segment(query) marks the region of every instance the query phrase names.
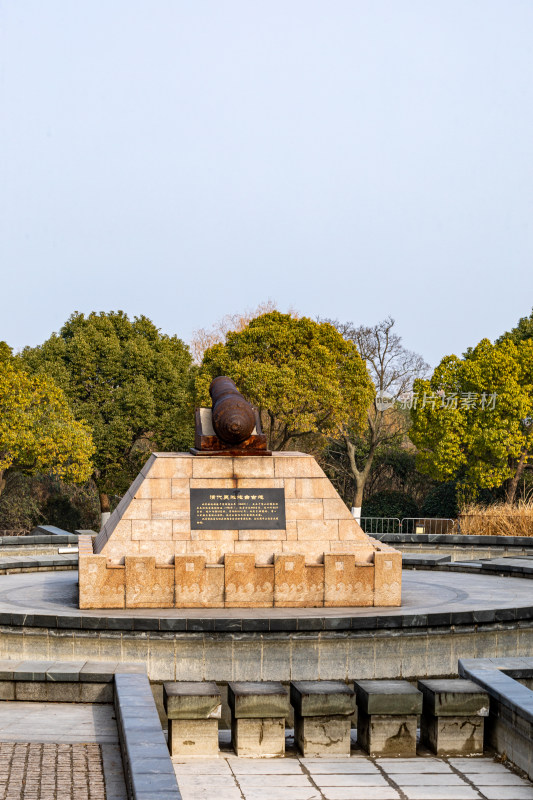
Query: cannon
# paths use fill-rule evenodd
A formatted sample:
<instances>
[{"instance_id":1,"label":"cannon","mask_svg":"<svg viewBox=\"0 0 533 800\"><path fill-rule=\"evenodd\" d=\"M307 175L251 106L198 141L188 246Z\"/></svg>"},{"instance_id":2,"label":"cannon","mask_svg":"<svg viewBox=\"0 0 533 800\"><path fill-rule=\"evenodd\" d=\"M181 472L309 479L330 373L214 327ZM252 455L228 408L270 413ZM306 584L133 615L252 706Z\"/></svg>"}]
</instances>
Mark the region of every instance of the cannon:
<instances>
[{"instance_id":1,"label":"cannon","mask_svg":"<svg viewBox=\"0 0 533 800\"><path fill-rule=\"evenodd\" d=\"M226 376L220 376L213 379L209 389L212 401L212 408L200 408L196 410L195 439L195 447L190 450L195 455L271 455L271 451L267 450L266 436L262 433L259 412L241 394L233 380Z\"/></svg>"},{"instance_id":2,"label":"cannon","mask_svg":"<svg viewBox=\"0 0 533 800\"><path fill-rule=\"evenodd\" d=\"M209 390L212 401L212 422L215 433L222 441L232 445L240 444L250 437L256 425L256 420L254 410L250 403L243 397L232 380L224 375L213 379Z\"/></svg>"}]
</instances>

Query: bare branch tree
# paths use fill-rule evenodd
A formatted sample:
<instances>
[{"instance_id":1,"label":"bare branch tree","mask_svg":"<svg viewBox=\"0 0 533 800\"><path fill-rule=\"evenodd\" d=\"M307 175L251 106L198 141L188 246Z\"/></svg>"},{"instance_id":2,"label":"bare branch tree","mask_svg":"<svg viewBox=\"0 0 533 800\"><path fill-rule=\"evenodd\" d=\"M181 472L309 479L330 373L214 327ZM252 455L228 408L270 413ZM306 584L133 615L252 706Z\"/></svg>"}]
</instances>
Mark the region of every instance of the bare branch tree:
<instances>
[{"instance_id":1,"label":"bare branch tree","mask_svg":"<svg viewBox=\"0 0 533 800\"><path fill-rule=\"evenodd\" d=\"M360 518L364 491L378 448L400 438L408 432L409 416L399 410L398 403L412 388L415 379L427 377L429 366L420 355L408 350L403 346L401 337L392 330L396 322L390 316L376 325L355 327L352 322L342 323L335 320L327 320L347 339L356 345L376 388L374 401L368 410L365 455L361 457L361 448L356 446L352 432L346 427L339 431L339 436L345 445L351 476L355 485L352 510L356 518Z\"/></svg>"}]
</instances>

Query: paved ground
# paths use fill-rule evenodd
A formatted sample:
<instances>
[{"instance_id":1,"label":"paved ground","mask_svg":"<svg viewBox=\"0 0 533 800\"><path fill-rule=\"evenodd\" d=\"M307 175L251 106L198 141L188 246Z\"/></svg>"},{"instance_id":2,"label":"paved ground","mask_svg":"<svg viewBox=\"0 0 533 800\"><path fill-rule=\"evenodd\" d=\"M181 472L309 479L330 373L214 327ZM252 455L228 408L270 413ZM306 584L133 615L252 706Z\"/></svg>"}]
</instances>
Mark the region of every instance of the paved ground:
<instances>
[{"instance_id":1,"label":"paved ground","mask_svg":"<svg viewBox=\"0 0 533 800\"><path fill-rule=\"evenodd\" d=\"M305 759L296 757L258 760L237 758L228 752L218 759L173 759L182 800L533 800L533 785L489 757L437 759L429 756L410 759L370 759L358 751L349 758L325 759Z\"/></svg>"},{"instance_id":2,"label":"paved ground","mask_svg":"<svg viewBox=\"0 0 533 800\"><path fill-rule=\"evenodd\" d=\"M0 799L5 800L92 800L106 800L101 752L99 744L80 744L28 743L0 742Z\"/></svg>"},{"instance_id":3,"label":"paved ground","mask_svg":"<svg viewBox=\"0 0 533 800\"><path fill-rule=\"evenodd\" d=\"M127 800L113 707L109 705L43 703L1 702L0 707L0 800Z\"/></svg>"},{"instance_id":4,"label":"paved ground","mask_svg":"<svg viewBox=\"0 0 533 800\"><path fill-rule=\"evenodd\" d=\"M208 609L209 617L242 618L332 616L385 616L447 611L456 611L503 608L512 608L531 605L532 591L531 580L487 575L404 570L402 578L402 606L398 608L316 608ZM79 611L78 606L77 572L73 571L24 573L0 576L0 612L56 614L107 617L162 617L162 609L117 609L90 611ZM206 617L206 609L164 609L164 617Z\"/></svg>"}]
</instances>

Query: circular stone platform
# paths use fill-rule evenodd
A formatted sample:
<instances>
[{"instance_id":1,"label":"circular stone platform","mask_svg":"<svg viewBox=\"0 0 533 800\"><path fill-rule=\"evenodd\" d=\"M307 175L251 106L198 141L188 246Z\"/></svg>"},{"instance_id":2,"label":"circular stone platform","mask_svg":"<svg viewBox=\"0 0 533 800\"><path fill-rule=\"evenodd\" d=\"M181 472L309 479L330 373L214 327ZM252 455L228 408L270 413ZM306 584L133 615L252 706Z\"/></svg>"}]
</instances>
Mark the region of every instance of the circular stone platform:
<instances>
[{"instance_id":1,"label":"circular stone platform","mask_svg":"<svg viewBox=\"0 0 533 800\"><path fill-rule=\"evenodd\" d=\"M424 571L403 571L402 608L348 608L174 609L78 610L77 605L77 576L76 572L32 573L0 576L0 658L91 659L146 662L151 680L276 680L337 679L440 676L456 675L458 658L530 655L533 645L533 597L531 580L496 576Z\"/></svg>"}]
</instances>

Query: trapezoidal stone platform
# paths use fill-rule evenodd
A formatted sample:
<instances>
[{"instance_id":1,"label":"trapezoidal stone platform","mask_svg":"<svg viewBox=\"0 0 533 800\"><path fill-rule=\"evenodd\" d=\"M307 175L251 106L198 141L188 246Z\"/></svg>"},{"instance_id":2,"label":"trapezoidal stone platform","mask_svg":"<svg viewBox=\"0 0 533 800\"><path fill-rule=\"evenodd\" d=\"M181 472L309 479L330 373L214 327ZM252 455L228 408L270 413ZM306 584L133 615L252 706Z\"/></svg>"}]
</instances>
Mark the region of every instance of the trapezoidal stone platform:
<instances>
[{"instance_id":1,"label":"trapezoidal stone platform","mask_svg":"<svg viewBox=\"0 0 533 800\"><path fill-rule=\"evenodd\" d=\"M280 452L268 457L246 456L201 457L186 453L153 453L93 543L89 536L79 538L79 608L140 608L335 607L398 606L401 602L401 552L366 536L314 458L302 453Z\"/></svg>"}]
</instances>

